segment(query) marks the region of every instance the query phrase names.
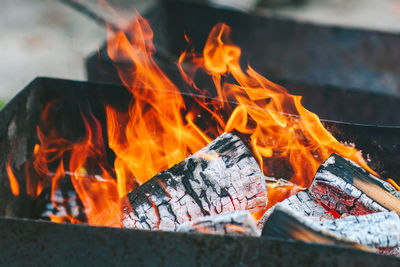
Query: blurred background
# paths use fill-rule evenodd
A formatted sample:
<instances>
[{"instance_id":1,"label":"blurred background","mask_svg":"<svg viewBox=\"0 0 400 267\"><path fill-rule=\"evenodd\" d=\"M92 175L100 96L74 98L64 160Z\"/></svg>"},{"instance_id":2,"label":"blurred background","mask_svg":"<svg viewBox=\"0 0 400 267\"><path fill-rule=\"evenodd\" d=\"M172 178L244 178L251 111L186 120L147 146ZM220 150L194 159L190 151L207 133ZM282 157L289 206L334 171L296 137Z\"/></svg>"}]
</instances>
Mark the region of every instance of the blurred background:
<instances>
[{"instance_id":1,"label":"blurred background","mask_svg":"<svg viewBox=\"0 0 400 267\"><path fill-rule=\"evenodd\" d=\"M46 76L80 80L86 80L84 64L85 56L96 50L106 37L105 28L57 0L5 0L0 11L1 28L0 51L2 62L0 66L0 103L5 103L37 76ZM262 0L208 0L211 5L232 9L238 9L244 12L260 14L273 14L293 18L297 20L323 24L362 28L398 33L400 29L400 1L396 0ZM141 13L156 4L157 0L106 0L118 14L127 19L133 15L135 6ZM81 0L85 5L111 19L116 18L103 1L91 0ZM207 2L199 0L194 2Z\"/></svg>"}]
</instances>

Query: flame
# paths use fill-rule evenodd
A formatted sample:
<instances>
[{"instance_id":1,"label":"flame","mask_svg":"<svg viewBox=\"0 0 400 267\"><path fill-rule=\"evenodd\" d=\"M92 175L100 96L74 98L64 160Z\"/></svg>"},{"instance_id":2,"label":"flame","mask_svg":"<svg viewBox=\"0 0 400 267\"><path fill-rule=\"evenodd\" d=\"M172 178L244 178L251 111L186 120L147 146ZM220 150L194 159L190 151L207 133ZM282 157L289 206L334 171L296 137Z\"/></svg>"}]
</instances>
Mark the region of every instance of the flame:
<instances>
[{"instance_id":1,"label":"flame","mask_svg":"<svg viewBox=\"0 0 400 267\"><path fill-rule=\"evenodd\" d=\"M18 196L20 194L20 190L18 181L14 174L12 170L10 159L7 161L6 168L7 174L9 178L10 185L11 191L14 196Z\"/></svg>"},{"instance_id":2,"label":"flame","mask_svg":"<svg viewBox=\"0 0 400 267\"><path fill-rule=\"evenodd\" d=\"M392 185L397 191L400 191L400 187L393 179L389 178L385 180Z\"/></svg>"},{"instance_id":3,"label":"flame","mask_svg":"<svg viewBox=\"0 0 400 267\"><path fill-rule=\"evenodd\" d=\"M110 58L115 61L122 59L132 61L132 67L118 68L119 76L133 97L128 112L122 112L109 105L105 106L108 144L105 144L100 123L92 113L81 113L86 135L78 140L65 139L51 124L53 101L44 109L41 122L37 129L39 143L34 148L32 160L26 163L27 194L33 198L39 197L46 188L51 188L50 200L58 213L49 215L50 219L56 222L68 221L74 223L87 222L96 225L121 226L119 220L121 213L119 206L120 198L159 172L172 166L205 146L221 133L235 131L246 137L264 173L269 176L274 176L274 166L290 166L292 186L283 187L269 186L268 196L270 205L284 199L301 187L308 187L318 167L333 153L337 153L356 162L373 174L377 175L366 163L359 152L338 142L323 126L316 115L305 109L301 104L301 97L288 94L286 89L266 79L249 66L244 72L240 64L241 49L229 40L230 28L224 24L218 24L211 31L202 54L196 54L193 50L183 52L179 59L178 67L183 79L199 96L193 96L197 109L186 104L178 88L157 65L152 57L154 53L153 34L148 22L137 14L133 23L123 32L109 33L107 48ZM79 200L77 205L67 205L65 200L59 201L58 197L68 177ZM199 70L207 74L215 88L200 89L193 77ZM8 163L7 169L13 194L18 194L16 179ZM114 166L110 166L105 156L107 145L115 154ZM205 113L210 120L206 128L198 123L201 117ZM210 90L215 90L217 98L206 100ZM189 71L184 66L187 62L192 67ZM79 213L81 207L84 211L84 219ZM252 215L258 219L262 213Z\"/></svg>"},{"instance_id":4,"label":"flame","mask_svg":"<svg viewBox=\"0 0 400 267\"><path fill-rule=\"evenodd\" d=\"M230 28L224 24L218 24L212 30L209 36L202 55L197 55L193 53L183 53L179 61L180 65L187 60L208 73L212 78L219 96L224 100L231 99L238 104L232 113L223 130L228 132L235 130L250 135L250 142L255 156L259 162L265 174L273 176L273 172L264 161L279 158L290 163L293 173L290 181L302 187L308 187L321 163L327 159L333 152L337 153L358 163L370 172L376 174L373 170L369 168L365 161L355 148L347 147L339 142L324 128L317 115L305 109L301 104L301 96L290 95L285 89L262 76L249 66L247 70L243 71L240 65L241 50L229 40ZM183 73L184 78L191 83L195 83L189 74ZM234 82L226 82L227 77L232 77ZM183 66L179 69L183 72Z\"/></svg>"},{"instance_id":5,"label":"flame","mask_svg":"<svg viewBox=\"0 0 400 267\"><path fill-rule=\"evenodd\" d=\"M152 42L153 34L147 22L139 16L129 31L132 37L130 39L122 32L118 32L108 43L108 53L111 59L116 61L120 58L130 59L135 65L129 72L120 70L119 74L121 79L132 94L135 101L130 105L129 114L120 114L110 107L106 107L109 145L117 156L115 166L121 197L132 189L126 188L127 180L133 178L141 184L159 172L177 163L203 147L212 140L193 123L194 113L186 112L186 116L182 118L182 113L188 111L179 90L155 63L152 57L154 50ZM122 127L119 126L128 119L128 123Z\"/></svg>"}]
</instances>

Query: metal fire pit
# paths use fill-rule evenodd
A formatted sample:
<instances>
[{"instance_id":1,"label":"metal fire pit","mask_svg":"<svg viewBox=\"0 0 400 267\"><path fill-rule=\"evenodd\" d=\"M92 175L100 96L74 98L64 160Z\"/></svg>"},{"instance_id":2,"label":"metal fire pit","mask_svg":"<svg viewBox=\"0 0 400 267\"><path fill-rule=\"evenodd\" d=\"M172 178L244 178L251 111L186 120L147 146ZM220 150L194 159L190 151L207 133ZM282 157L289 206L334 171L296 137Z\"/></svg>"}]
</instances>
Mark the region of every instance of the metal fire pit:
<instances>
[{"instance_id":1,"label":"metal fire pit","mask_svg":"<svg viewBox=\"0 0 400 267\"><path fill-rule=\"evenodd\" d=\"M63 224L59 224L36 220L35 211L40 203L31 199L23 192L25 187L23 164L31 156L34 145L38 142L35 128L38 123L43 109L49 101L58 100L57 108L54 112L57 127L71 140L83 135L84 129L80 111L91 111L103 126L103 131L106 132L104 103L122 111L126 110L131 97L130 93L122 86L100 83L79 82L46 78L37 78L16 96L0 113L0 169L0 213L10 217L0 217L1 263L9 263L29 265L43 265L56 262L62 265L83 264L96 265L176 265L180 266L197 265L262 265L269 264L285 266L335 265L359 266L363 264L370 266L395 265L400 264L399 259L342 247L307 243L262 237L258 238L175 233L156 231L145 231ZM400 127L377 127L347 124L325 121L325 126L341 141L353 142L373 160L371 166L386 177L399 178L397 167L400 157ZM22 190L21 195L17 197L12 196L5 169L5 165L10 155L13 168ZM184 95L184 101L195 102L190 95ZM114 158L110 149L107 153L111 163Z\"/></svg>"},{"instance_id":2,"label":"metal fire pit","mask_svg":"<svg viewBox=\"0 0 400 267\"><path fill-rule=\"evenodd\" d=\"M212 28L217 22L224 22L232 27L232 40L242 48L242 60L243 66L250 64L254 69L270 79L288 88L290 92L304 96L304 106L317 114L323 119L365 124L384 125L400 125L400 99L395 96L400 96L400 66L398 62L400 58L400 35L373 31L327 26L305 23L279 17L244 13L177 1L159 1L157 6L144 15L149 20L154 32L154 41L158 52L155 55L156 61L178 86L182 82L171 59L177 61L178 55L187 48L184 38L184 32L189 36L197 51L201 51ZM101 49L92 54L86 61L88 80L121 83L114 65L118 64L120 68L131 64L122 60L116 63L110 62L104 44Z\"/></svg>"}]
</instances>

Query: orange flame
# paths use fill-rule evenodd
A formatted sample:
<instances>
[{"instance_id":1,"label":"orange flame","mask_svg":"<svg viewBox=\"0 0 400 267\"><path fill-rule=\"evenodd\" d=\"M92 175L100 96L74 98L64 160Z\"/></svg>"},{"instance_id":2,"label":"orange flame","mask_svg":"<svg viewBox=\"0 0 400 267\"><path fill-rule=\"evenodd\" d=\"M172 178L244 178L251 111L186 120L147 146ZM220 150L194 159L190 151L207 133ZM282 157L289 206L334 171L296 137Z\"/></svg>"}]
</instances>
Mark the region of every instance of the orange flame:
<instances>
[{"instance_id":1,"label":"orange flame","mask_svg":"<svg viewBox=\"0 0 400 267\"><path fill-rule=\"evenodd\" d=\"M143 183L159 172L178 163L190 154L195 152L205 146L211 139L193 123L194 114L189 111L184 118L181 113L187 110L179 90L155 63L152 57L154 50L152 42L153 34L147 22L139 16L130 29L131 40L123 32L119 32L108 42L108 53L111 59L116 60L123 58L131 60L135 65L129 72L123 71L119 72L121 79L133 95L134 101L130 107L129 114L120 114L110 107L106 107L109 145L116 155L115 168L117 174L120 197L129 192L132 188L126 188L128 179L136 179L139 183ZM128 121L121 129L121 123Z\"/></svg>"},{"instance_id":2,"label":"orange flame","mask_svg":"<svg viewBox=\"0 0 400 267\"><path fill-rule=\"evenodd\" d=\"M6 168L7 174L9 178L10 185L11 191L14 196L18 196L20 193L19 185L18 181L13 172L12 169L10 160L9 159L6 165Z\"/></svg>"},{"instance_id":3,"label":"orange flame","mask_svg":"<svg viewBox=\"0 0 400 267\"><path fill-rule=\"evenodd\" d=\"M208 90L199 88L193 78L197 71L208 73L219 99L209 100L193 96L194 101L200 106L200 111L186 105L180 91L153 60L154 46L152 42L153 34L146 20L138 15L127 31L130 37L120 31L109 37L107 48L110 58L115 61L122 59L132 61L132 67L119 69L120 78L133 97L128 113L121 112L110 106L106 106L108 145L115 153L116 157L113 168L107 165L105 146L100 123L92 114L81 114L86 131L85 137L73 142L61 137L56 129L52 129L50 122L52 103L47 106L43 113L41 126L37 130L40 143L35 147L32 161L27 163L26 171L27 183L27 194L33 198L38 197L46 187L51 187L51 203L62 215L50 214L50 219L57 222L66 221L82 223L75 209L67 209L56 200L63 180L68 175L83 207L88 224L120 226L119 199L159 172L172 166L203 147L214 138L225 131L236 131L248 137L253 152L265 174L272 176L274 171L271 165L291 165L291 182L301 187L308 187L318 167L333 153L337 153L356 162L372 173L377 174L369 168L359 152L338 142L323 126L316 115L306 110L301 104L301 97L288 94L286 89L268 80L250 67L244 72L240 65L241 50L229 40L230 28L224 24L218 24L211 31L201 56L192 51L182 53L178 66L184 80L201 95L208 95ZM289 196L294 189L270 186L268 194L269 203L275 203ZM213 126L205 129L199 126L197 120L202 112L208 114ZM13 193L17 193L13 175L7 166ZM183 66L188 61L193 68L188 74ZM32 176L32 165L37 174ZM262 214L252 214L259 219Z\"/></svg>"},{"instance_id":4,"label":"orange flame","mask_svg":"<svg viewBox=\"0 0 400 267\"><path fill-rule=\"evenodd\" d=\"M386 181L392 185L394 187L395 187L396 190L400 191L400 187L393 179L389 178L386 180Z\"/></svg>"},{"instance_id":5,"label":"orange flame","mask_svg":"<svg viewBox=\"0 0 400 267\"><path fill-rule=\"evenodd\" d=\"M264 159L279 158L289 162L293 170L291 182L303 187L308 187L316 171L322 162L335 152L358 163L372 173L377 174L369 168L365 161L355 148L348 147L338 142L322 125L317 115L305 109L301 104L301 96L290 95L284 88L270 81L259 74L249 66L247 71L243 72L239 62L242 51L229 40L230 28L224 24L218 24L212 30L209 36L202 55L198 56L192 53L183 53L180 59L180 64L186 60L207 72L212 77L219 96L224 99L232 99L238 103L226 124L224 131L236 130L245 134L249 134L253 151L265 173L271 173L264 163ZM235 83L221 82L223 77L233 76ZM190 76L183 73L185 79L194 84Z\"/></svg>"}]
</instances>

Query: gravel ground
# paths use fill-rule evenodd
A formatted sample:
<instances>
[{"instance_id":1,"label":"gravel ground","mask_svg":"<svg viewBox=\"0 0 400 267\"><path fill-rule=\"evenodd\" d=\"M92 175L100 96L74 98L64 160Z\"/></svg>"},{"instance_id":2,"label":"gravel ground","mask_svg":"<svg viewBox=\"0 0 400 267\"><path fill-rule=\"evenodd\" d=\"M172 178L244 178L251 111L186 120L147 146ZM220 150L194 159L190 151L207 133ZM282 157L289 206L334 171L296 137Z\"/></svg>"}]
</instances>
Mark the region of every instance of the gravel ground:
<instances>
[{"instance_id":1,"label":"gravel ground","mask_svg":"<svg viewBox=\"0 0 400 267\"><path fill-rule=\"evenodd\" d=\"M105 39L105 30L80 14L55 0L4 0L0 12L1 33L0 44L0 56L2 60L0 67L0 102L11 98L21 89L37 76L47 76L81 80L85 80L84 57L96 49L99 44ZM400 6L399 1L389 0L310 0L303 6L268 9L263 8L258 12L273 12L303 20L323 23L370 28L389 31L400 31ZM130 12L134 8L126 8L136 3L140 12L149 5L149 1L143 0L123 0L124 4L121 4L125 16L129 16ZM84 0L93 6L96 4L96 0Z\"/></svg>"}]
</instances>

